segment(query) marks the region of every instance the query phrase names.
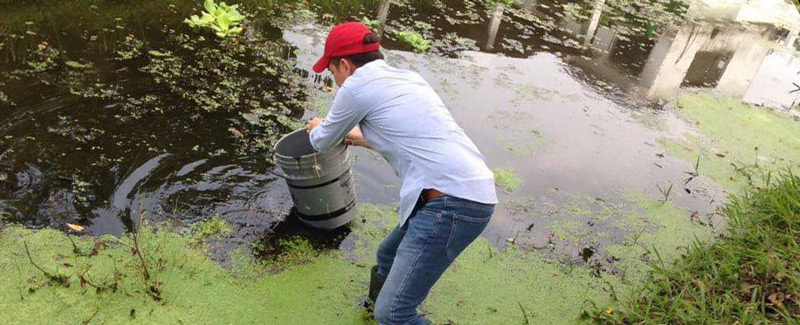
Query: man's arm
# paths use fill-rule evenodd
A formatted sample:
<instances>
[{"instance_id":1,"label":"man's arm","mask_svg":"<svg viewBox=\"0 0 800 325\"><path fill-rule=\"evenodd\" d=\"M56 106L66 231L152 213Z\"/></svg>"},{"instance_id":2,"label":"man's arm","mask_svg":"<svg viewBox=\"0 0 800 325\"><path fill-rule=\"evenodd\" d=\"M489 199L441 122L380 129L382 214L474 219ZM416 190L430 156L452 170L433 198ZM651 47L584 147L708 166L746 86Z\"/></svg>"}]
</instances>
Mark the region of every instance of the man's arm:
<instances>
[{"instance_id":1,"label":"man's arm","mask_svg":"<svg viewBox=\"0 0 800 325\"><path fill-rule=\"evenodd\" d=\"M308 124L307 129L310 134L310 141L312 145L317 152L324 153L330 150L344 139L346 135L351 132L364 117L366 113L354 100L345 88L340 88L336 95L331 109L325 120L321 121L314 119Z\"/></svg>"},{"instance_id":2,"label":"man's arm","mask_svg":"<svg viewBox=\"0 0 800 325\"><path fill-rule=\"evenodd\" d=\"M346 139L347 144L353 146L360 146L369 149L373 149L369 144L364 137L362 132L359 126L356 126L347 134Z\"/></svg>"}]
</instances>

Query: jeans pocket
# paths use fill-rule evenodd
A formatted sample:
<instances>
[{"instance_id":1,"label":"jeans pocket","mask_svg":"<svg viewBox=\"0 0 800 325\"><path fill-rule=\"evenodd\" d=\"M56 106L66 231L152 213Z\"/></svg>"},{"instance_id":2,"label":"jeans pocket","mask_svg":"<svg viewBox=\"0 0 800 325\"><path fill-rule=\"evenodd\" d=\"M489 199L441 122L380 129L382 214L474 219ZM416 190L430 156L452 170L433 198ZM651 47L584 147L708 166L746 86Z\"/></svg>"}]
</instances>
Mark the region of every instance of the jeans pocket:
<instances>
[{"instance_id":1,"label":"jeans pocket","mask_svg":"<svg viewBox=\"0 0 800 325\"><path fill-rule=\"evenodd\" d=\"M491 213L480 216L468 216L456 214L453 214L451 218L452 223L446 249L448 258L451 262L476 239L483 232L491 218Z\"/></svg>"}]
</instances>

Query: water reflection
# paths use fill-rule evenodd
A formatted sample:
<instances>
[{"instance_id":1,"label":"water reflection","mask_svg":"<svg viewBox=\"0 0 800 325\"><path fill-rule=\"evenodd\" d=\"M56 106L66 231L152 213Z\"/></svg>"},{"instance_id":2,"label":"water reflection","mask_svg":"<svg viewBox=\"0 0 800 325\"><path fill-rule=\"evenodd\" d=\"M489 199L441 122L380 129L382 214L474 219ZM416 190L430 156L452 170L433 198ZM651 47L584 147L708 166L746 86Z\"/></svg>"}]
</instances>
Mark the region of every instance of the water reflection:
<instances>
[{"instance_id":1,"label":"water reflection","mask_svg":"<svg viewBox=\"0 0 800 325\"><path fill-rule=\"evenodd\" d=\"M594 2L592 14L586 33L584 45L588 45L594 38L596 32L600 22L600 17L601 19L603 11L603 7L605 4L606 0L597 0Z\"/></svg>"},{"instance_id":2,"label":"water reflection","mask_svg":"<svg viewBox=\"0 0 800 325\"><path fill-rule=\"evenodd\" d=\"M494 45L499 28L503 18L505 9L505 5L501 3L498 3L491 18L489 25L488 33L488 37L485 45L485 49L490 50L494 49Z\"/></svg>"},{"instance_id":3,"label":"water reflection","mask_svg":"<svg viewBox=\"0 0 800 325\"><path fill-rule=\"evenodd\" d=\"M790 81L797 79L796 70L786 69L782 72L769 69L763 64L768 56L787 51L780 48L795 44L800 24L800 14L791 6L792 14L770 12L781 8L768 6L769 0L758 6L749 3L716 5L708 2L695 2L689 7L686 17L688 23L681 26L669 26L655 39L639 36L632 36L601 22L607 13L604 0L596 0L593 4L591 18L581 24L565 16L560 24L564 29L583 36L585 46L590 46L594 54L589 57L572 57L571 62L586 69L589 73L646 98L657 99L671 97L679 88L703 88L712 89L719 94L736 98L765 98L761 94L774 88L765 88L763 82L754 87L753 80L764 79L765 74L784 81L783 90L792 85ZM769 104L790 107L796 98L787 91L780 94L778 100L772 100ZM783 67L796 65L790 55L781 55L788 60Z\"/></svg>"},{"instance_id":4,"label":"water reflection","mask_svg":"<svg viewBox=\"0 0 800 325\"><path fill-rule=\"evenodd\" d=\"M385 28L390 9L392 2L391 0L382 0L378 8L377 13L377 18L380 23L378 34L382 36L385 30Z\"/></svg>"}]
</instances>

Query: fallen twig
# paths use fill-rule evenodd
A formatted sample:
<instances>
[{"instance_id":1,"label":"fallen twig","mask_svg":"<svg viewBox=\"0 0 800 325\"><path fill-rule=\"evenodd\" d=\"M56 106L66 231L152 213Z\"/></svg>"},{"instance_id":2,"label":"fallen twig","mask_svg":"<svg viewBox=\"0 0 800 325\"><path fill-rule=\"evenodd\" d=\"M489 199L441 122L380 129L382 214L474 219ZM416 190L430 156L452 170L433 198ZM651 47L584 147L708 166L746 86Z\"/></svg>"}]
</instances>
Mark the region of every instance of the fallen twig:
<instances>
[{"instance_id":1,"label":"fallen twig","mask_svg":"<svg viewBox=\"0 0 800 325\"><path fill-rule=\"evenodd\" d=\"M143 256L142 252L140 248L139 241L138 239L142 222L147 211L140 213L139 221L135 232L133 236L134 246L134 255L137 255L139 258L143 269L143 273L145 281L148 281L150 278L150 274Z\"/></svg>"},{"instance_id":2,"label":"fallen twig","mask_svg":"<svg viewBox=\"0 0 800 325\"><path fill-rule=\"evenodd\" d=\"M527 313L523 306L522 306L521 302L518 302L518 305L520 308L524 317L524 324L530 324Z\"/></svg>"},{"instance_id":3,"label":"fallen twig","mask_svg":"<svg viewBox=\"0 0 800 325\"><path fill-rule=\"evenodd\" d=\"M67 237L70 241L73 247L73 253L74 253L78 256L83 256L85 255L79 248L73 239L69 234L66 234Z\"/></svg>"},{"instance_id":4,"label":"fallen twig","mask_svg":"<svg viewBox=\"0 0 800 325\"><path fill-rule=\"evenodd\" d=\"M53 281L63 284L67 284L69 277L62 275L55 275L45 270L34 262L28 248L27 241L23 241L25 251L30 262L33 266L41 272L48 278Z\"/></svg>"},{"instance_id":5,"label":"fallen twig","mask_svg":"<svg viewBox=\"0 0 800 325\"><path fill-rule=\"evenodd\" d=\"M88 325L96 316L99 312L99 308L90 318L83 322L81 323L84 325Z\"/></svg>"}]
</instances>

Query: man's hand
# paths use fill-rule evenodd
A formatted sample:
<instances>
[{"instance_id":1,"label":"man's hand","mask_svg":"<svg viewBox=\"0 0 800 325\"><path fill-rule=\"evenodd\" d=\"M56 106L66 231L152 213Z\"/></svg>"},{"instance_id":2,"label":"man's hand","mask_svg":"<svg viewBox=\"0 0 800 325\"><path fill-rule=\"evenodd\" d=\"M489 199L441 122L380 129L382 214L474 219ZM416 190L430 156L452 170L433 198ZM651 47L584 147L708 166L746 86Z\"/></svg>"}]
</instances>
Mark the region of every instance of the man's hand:
<instances>
[{"instance_id":1,"label":"man's hand","mask_svg":"<svg viewBox=\"0 0 800 325\"><path fill-rule=\"evenodd\" d=\"M317 117L315 118L314 118L307 124L306 131L309 133L315 128L322 124L323 121L324 120L318 117Z\"/></svg>"},{"instance_id":2,"label":"man's hand","mask_svg":"<svg viewBox=\"0 0 800 325\"><path fill-rule=\"evenodd\" d=\"M346 135L345 139L347 144L353 146L359 146L364 147L371 150L371 147L364 137L360 127L356 126Z\"/></svg>"}]
</instances>

